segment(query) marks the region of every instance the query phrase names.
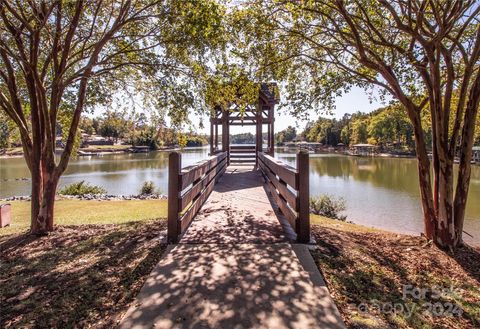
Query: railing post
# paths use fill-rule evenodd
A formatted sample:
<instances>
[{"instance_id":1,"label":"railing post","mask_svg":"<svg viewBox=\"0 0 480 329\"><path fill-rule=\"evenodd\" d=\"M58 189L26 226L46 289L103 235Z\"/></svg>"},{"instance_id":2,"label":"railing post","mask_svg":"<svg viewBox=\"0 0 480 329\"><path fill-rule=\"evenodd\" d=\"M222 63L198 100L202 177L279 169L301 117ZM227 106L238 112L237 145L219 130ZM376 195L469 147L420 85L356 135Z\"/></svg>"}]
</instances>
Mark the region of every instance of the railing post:
<instances>
[{"instance_id":1,"label":"railing post","mask_svg":"<svg viewBox=\"0 0 480 329\"><path fill-rule=\"evenodd\" d=\"M179 213L179 194L180 190L179 183L179 177L181 169L181 157L180 153L176 152L172 152L169 154L168 191L168 215L167 236L168 242L172 243L176 243L180 234Z\"/></svg>"},{"instance_id":2,"label":"railing post","mask_svg":"<svg viewBox=\"0 0 480 329\"><path fill-rule=\"evenodd\" d=\"M209 138L210 144L210 155L214 155L215 151L214 144L214 126L213 119L211 116L210 121L210 140Z\"/></svg>"},{"instance_id":3,"label":"railing post","mask_svg":"<svg viewBox=\"0 0 480 329\"><path fill-rule=\"evenodd\" d=\"M310 220L309 201L310 197L309 192L309 156L308 152L302 151L297 152L298 189L299 209L297 221L296 225L297 241L303 243L310 243Z\"/></svg>"}]
</instances>

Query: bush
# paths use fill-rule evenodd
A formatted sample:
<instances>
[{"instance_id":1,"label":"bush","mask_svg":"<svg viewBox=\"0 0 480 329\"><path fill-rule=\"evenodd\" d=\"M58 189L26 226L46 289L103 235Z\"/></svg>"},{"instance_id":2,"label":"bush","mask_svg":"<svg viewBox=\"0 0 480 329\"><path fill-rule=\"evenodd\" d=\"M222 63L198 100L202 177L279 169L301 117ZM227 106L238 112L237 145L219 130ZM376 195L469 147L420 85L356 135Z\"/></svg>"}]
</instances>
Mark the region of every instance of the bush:
<instances>
[{"instance_id":1,"label":"bush","mask_svg":"<svg viewBox=\"0 0 480 329\"><path fill-rule=\"evenodd\" d=\"M344 198L335 198L329 195L324 194L318 197L310 198L310 212L314 214L321 215L329 218L338 219L344 221L346 220L346 216L340 214L341 212L346 210L346 204Z\"/></svg>"},{"instance_id":2,"label":"bush","mask_svg":"<svg viewBox=\"0 0 480 329\"><path fill-rule=\"evenodd\" d=\"M107 191L103 188L99 186L91 185L89 183L85 183L85 181L82 181L77 183L73 183L62 188L59 193L65 195L76 195L97 194L106 194Z\"/></svg>"},{"instance_id":3,"label":"bush","mask_svg":"<svg viewBox=\"0 0 480 329\"><path fill-rule=\"evenodd\" d=\"M144 182L140 190L140 195L149 195L154 194L156 193L156 189L155 184L151 181L148 181Z\"/></svg>"}]
</instances>

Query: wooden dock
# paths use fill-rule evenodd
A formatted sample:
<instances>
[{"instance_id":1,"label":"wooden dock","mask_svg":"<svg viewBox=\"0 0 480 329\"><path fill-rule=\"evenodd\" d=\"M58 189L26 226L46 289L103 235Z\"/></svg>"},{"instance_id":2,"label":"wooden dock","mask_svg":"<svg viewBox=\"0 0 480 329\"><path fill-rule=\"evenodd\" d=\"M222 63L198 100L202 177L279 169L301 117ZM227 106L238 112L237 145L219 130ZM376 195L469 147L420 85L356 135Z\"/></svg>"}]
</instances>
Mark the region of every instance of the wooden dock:
<instances>
[{"instance_id":1,"label":"wooden dock","mask_svg":"<svg viewBox=\"0 0 480 329\"><path fill-rule=\"evenodd\" d=\"M212 111L210 133L210 157L192 166L182 168L180 153L171 153L169 159L168 215L168 240L171 246L147 280L135 302L120 323L121 328L345 328L340 315L308 250L310 238L309 191L309 154L304 152L297 154L296 169L275 159L274 122L274 107L279 99L275 84L262 84L259 89L258 103L240 109L234 101L227 107L216 106ZM229 145L230 125L256 125L256 145ZM267 137L265 150L262 129L267 126ZM219 125L222 133L221 150L219 146Z\"/></svg>"},{"instance_id":2,"label":"wooden dock","mask_svg":"<svg viewBox=\"0 0 480 329\"><path fill-rule=\"evenodd\" d=\"M271 229L272 234L257 235L257 239L278 234L273 234L277 230L275 222L289 223L290 227L283 225L290 238L297 242L308 243L310 239L309 192L309 153L299 152L297 156L297 168L291 167L262 152L257 153L257 166L229 166L229 157L227 152L221 152L195 165L181 169L181 155L175 152L170 154L169 165L168 226L168 238L170 242L175 243L183 239L205 243L211 239L223 239L222 234L234 237L240 242L246 231L264 226L264 230ZM216 190L208 207L203 207L213 190ZM228 168L229 169L221 184L215 186ZM202 207L204 208L197 220L190 226Z\"/></svg>"},{"instance_id":3,"label":"wooden dock","mask_svg":"<svg viewBox=\"0 0 480 329\"><path fill-rule=\"evenodd\" d=\"M250 166L230 166L217 185L205 204L179 242L188 244L195 243L269 243L287 242L295 238L292 230L287 225L287 232L284 231L277 217L278 212L274 211L271 198L268 198L263 182L261 173Z\"/></svg>"},{"instance_id":4,"label":"wooden dock","mask_svg":"<svg viewBox=\"0 0 480 329\"><path fill-rule=\"evenodd\" d=\"M295 222L303 220L294 209L301 210L301 198L289 198L293 195L298 196L293 187L288 187L289 195L282 196L283 188L292 184L297 187L298 172L277 162L271 165L270 158L264 159L258 169L252 166L225 166L227 158L220 154L197 165L180 171L181 178L172 190L179 193L169 227L179 231L169 233L170 238L178 237L177 243L172 245L149 277L133 305L122 319L119 328L325 328L341 329L346 327L308 250L308 245L292 243L298 239L299 228L292 226L288 216L294 216ZM275 178L267 169L277 166L288 169ZM178 156L172 155L172 166L178 168ZM282 206L276 205L276 200L283 202ZM282 184L277 191L276 184ZM184 191L177 192L184 185ZM197 202L202 202L201 208Z\"/></svg>"}]
</instances>

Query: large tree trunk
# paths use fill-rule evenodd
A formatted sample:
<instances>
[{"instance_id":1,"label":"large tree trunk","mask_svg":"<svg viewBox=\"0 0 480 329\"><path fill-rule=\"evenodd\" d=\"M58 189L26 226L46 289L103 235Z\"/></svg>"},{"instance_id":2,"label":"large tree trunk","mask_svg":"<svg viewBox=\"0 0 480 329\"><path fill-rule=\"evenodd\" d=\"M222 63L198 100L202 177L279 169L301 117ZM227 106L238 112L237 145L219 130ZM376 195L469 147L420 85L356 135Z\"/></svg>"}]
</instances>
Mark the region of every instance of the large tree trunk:
<instances>
[{"instance_id":1,"label":"large tree trunk","mask_svg":"<svg viewBox=\"0 0 480 329\"><path fill-rule=\"evenodd\" d=\"M473 151L474 139L476 120L478 120L478 109L480 101L480 73L477 73L474 83L470 92L464 116L464 123L461 140L460 149L460 159L459 170L455 194L454 205L454 216L455 228L457 235L453 245L459 245L463 243L462 238L464 220L465 216L466 206L469 189L471 174L471 162Z\"/></svg>"},{"instance_id":2,"label":"large tree trunk","mask_svg":"<svg viewBox=\"0 0 480 329\"><path fill-rule=\"evenodd\" d=\"M436 215L432 190L432 186L430 162L426 146L424 133L422 127L420 115L420 111L412 107L408 112L408 113L413 126L413 130L415 138L415 142L418 170L419 184L421 196L421 201L424 218L424 233L427 239L433 240L436 234L435 224L436 222ZM406 106L411 105L407 102L403 104Z\"/></svg>"},{"instance_id":3,"label":"large tree trunk","mask_svg":"<svg viewBox=\"0 0 480 329\"><path fill-rule=\"evenodd\" d=\"M55 197L58 183L58 176L55 171L54 162L49 165L43 165L43 161L38 165L34 165L32 169L32 186L31 209L31 234L40 235L44 235L53 230L54 208Z\"/></svg>"},{"instance_id":4,"label":"large tree trunk","mask_svg":"<svg viewBox=\"0 0 480 329\"><path fill-rule=\"evenodd\" d=\"M421 146L426 144L417 142L416 146L418 163L419 180L424 218L424 230L426 238L431 240L438 246L445 249L453 249L457 247L461 241L462 229L458 226L460 222L463 228L463 220L458 221L454 210L454 203L453 184L454 180L453 167L453 159L446 157L441 157L442 152L434 152L432 161L434 165L437 162L438 166L433 165L433 189L432 187L430 162L425 148ZM418 140L418 135L415 139Z\"/></svg>"},{"instance_id":5,"label":"large tree trunk","mask_svg":"<svg viewBox=\"0 0 480 329\"><path fill-rule=\"evenodd\" d=\"M438 246L444 248L455 248L459 233L454 219L453 174L453 161L445 151L435 147L438 136L433 135L433 148L432 161L429 160L424 136L419 117L415 116L412 119L414 128L418 165L419 183L424 220L424 231L426 238L433 241ZM432 173L431 162L433 165L433 183L432 180Z\"/></svg>"},{"instance_id":6,"label":"large tree trunk","mask_svg":"<svg viewBox=\"0 0 480 329\"><path fill-rule=\"evenodd\" d=\"M418 141L418 138L416 138L416 144L418 165L419 183L420 190L421 194L421 198L422 208L424 216L424 232L427 239L434 240L436 233L435 225L436 219L435 209L432 196L431 174L430 171L430 163L427 152L425 147L419 144L425 144Z\"/></svg>"},{"instance_id":7,"label":"large tree trunk","mask_svg":"<svg viewBox=\"0 0 480 329\"><path fill-rule=\"evenodd\" d=\"M453 205L453 159L448 159L446 158L439 161L440 165L440 172L438 176L438 181L437 185L439 186L438 196L438 200L436 236L435 243L442 248L452 248L456 247L455 242L457 240L454 220Z\"/></svg>"}]
</instances>

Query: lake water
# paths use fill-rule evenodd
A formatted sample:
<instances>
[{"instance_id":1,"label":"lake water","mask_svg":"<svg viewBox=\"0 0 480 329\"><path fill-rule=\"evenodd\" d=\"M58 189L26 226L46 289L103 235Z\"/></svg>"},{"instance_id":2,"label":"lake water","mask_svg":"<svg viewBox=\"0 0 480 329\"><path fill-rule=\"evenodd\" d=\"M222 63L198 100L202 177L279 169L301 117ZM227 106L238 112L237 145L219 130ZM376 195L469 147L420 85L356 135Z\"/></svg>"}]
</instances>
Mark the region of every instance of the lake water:
<instances>
[{"instance_id":1,"label":"lake water","mask_svg":"<svg viewBox=\"0 0 480 329\"><path fill-rule=\"evenodd\" d=\"M365 225L394 231L417 234L423 230L421 206L419 200L418 177L415 159L351 157L333 154L311 154L310 177L311 195L329 194L346 199L348 220ZM83 157L72 159L60 182L61 186L82 180L106 188L109 194L137 194L144 181L152 180L163 193L167 193L168 171L168 152L152 152L139 154L113 154L101 156ZM30 194L29 173L23 158L0 159L0 198ZM473 239L465 234L465 241L480 243L480 166L474 166L473 170L466 216L465 231L474 236ZM182 159L183 166L190 165L208 156L208 147L183 150ZM296 154L278 149L276 157L294 166Z\"/></svg>"}]
</instances>

